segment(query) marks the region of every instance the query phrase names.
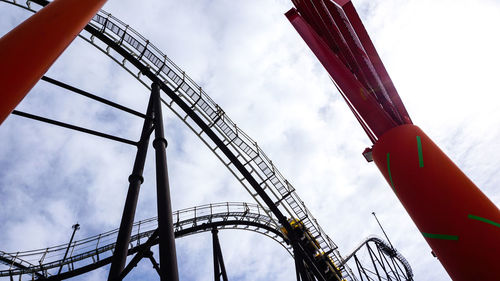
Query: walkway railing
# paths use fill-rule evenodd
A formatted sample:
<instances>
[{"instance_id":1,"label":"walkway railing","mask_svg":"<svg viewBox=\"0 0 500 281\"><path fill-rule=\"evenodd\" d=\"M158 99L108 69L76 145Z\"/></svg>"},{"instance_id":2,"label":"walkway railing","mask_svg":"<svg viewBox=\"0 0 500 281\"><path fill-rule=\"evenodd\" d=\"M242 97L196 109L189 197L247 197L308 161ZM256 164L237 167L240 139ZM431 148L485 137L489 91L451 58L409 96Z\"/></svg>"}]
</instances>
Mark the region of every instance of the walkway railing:
<instances>
[{"instance_id":1,"label":"walkway railing","mask_svg":"<svg viewBox=\"0 0 500 281\"><path fill-rule=\"evenodd\" d=\"M64 253L69 244L64 244L42 249L11 253L0 252L0 262L4 265L0 266L0 276L13 276L20 275L29 278L34 278L37 274L46 277L55 275L60 267L64 267L63 272L71 271L110 257L113 253L118 232L118 229L106 232L73 242L70 246L69 256L63 261ZM220 229L240 229L259 233L271 238L279 243L292 255L291 248L281 234L279 227L272 218L268 217L266 210L255 204L236 202L225 202L227 203L208 204L176 211L173 215L176 237L182 234L189 235L211 230L210 224ZM157 228L157 217L134 222L129 251L145 243Z\"/></svg>"}]
</instances>

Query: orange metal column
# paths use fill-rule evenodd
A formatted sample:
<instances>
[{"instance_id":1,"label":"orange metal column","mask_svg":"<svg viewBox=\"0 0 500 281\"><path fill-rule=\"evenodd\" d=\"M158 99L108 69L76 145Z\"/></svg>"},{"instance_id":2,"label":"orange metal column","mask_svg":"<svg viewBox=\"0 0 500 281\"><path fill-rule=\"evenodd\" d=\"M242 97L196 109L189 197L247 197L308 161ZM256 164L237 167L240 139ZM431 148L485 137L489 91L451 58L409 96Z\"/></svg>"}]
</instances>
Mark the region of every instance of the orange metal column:
<instances>
[{"instance_id":1,"label":"orange metal column","mask_svg":"<svg viewBox=\"0 0 500 281\"><path fill-rule=\"evenodd\" d=\"M500 259L500 211L448 157L417 127L413 125L403 125L390 130L384 134L373 147L373 159L395 193L453 280L460 281L480 280L489 281L500 280L500 274L498 270Z\"/></svg>"},{"instance_id":2,"label":"orange metal column","mask_svg":"<svg viewBox=\"0 0 500 281\"><path fill-rule=\"evenodd\" d=\"M0 125L14 109L54 62L104 4L107 0L55 0L12 30L0 39Z\"/></svg>"}]
</instances>

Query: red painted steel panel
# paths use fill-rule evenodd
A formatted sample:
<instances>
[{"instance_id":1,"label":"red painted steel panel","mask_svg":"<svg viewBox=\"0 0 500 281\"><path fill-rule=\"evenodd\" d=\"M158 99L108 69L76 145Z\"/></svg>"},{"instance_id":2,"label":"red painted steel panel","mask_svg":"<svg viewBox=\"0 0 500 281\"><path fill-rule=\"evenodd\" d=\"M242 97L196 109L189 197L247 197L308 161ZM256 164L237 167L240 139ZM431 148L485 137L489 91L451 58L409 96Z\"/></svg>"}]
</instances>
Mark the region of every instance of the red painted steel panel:
<instances>
[{"instance_id":1,"label":"red painted steel panel","mask_svg":"<svg viewBox=\"0 0 500 281\"><path fill-rule=\"evenodd\" d=\"M331 49L341 60L349 70L356 74L357 77L364 86L365 88L370 89L371 87L368 83L364 74L360 71L360 67L354 56L353 51L349 46L345 37L343 37L339 29L345 24L341 22L339 26L333 19L326 6L323 1L293 1L296 5L297 9L302 17L306 20L316 32L327 44Z\"/></svg>"},{"instance_id":2,"label":"red painted steel panel","mask_svg":"<svg viewBox=\"0 0 500 281\"><path fill-rule=\"evenodd\" d=\"M351 1L335 1L338 2L346 2L341 4L342 8L347 16L365 51L373 65L382 83L386 89L390 99L394 104L399 114L403 117L403 121L407 124L412 124L411 119L392 81L369 36Z\"/></svg>"},{"instance_id":3,"label":"red painted steel panel","mask_svg":"<svg viewBox=\"0 0 500 281\"><path fill-rule=\"evenodd\" d=\"M424 132L414 125L404 125L395 128L383 135L373 147L373 159L391 187L453 280L458 281L483 280L494 281L500 278L498 267L500 259L500 211L449 158L432 141Z\"/></svg>"},{"instance_id":4,"label":"red painted steel panel","mask_svg":"<svg viewBox=\"0 0 500 281\"><path fill-rule=\"evenodd\" d=\"M351 2L351 0L333 0L333 2L340 6L342 6L346 4Z\"/></svg>"},{"instance_id":5,"label":"red painted steel panel","mask_svg":"<svg viewBox=\"0 0 500 281\"><path fill-rule=\"evenodd\" d=\"M2 123L66 48L104 4L107 0L55 0L5 35L0 40L0 89L0 123Z\"/></svg>"},{"instance_id":6,"label":"red painted steel panel","mask_svg":"<svg viewBox=\"0 0 500 281\"><path fill-rule=\"evenodd\" d=\"M332 17L323 1L319 1L318 3L308 2L310 6L313 6L317 17L319 17L324 24L319 28L314 28L318 35L324 39L326 34L330 34L335 39L336 45L330 44L330 42L326 41L327 45L333 50L336 55L340 57L342 56L346 58L344 63L348 69L357 75L357 78L366 89L370 89L372 88L369 84L366 76L361 70L362 66L358 62L355 57L355 50L351 48L349 39L342 35L341 30L345 24L342 21L339 25Z\"/></svg>"},{"instance_id":7,"label":"red painted steel panel","mask_svg":"<svg viewBox=\"0 0 500 281\"><path fill-rule=\"evenodd\" d=\"M346 67L327 45L323 40L297 12L294 8L286 13L287 17L304 40L329 73L335 80L337 84L352 105L376 136L381 136L383 133L396 126L395 122L391 119L387 113L381 109L374 98Z\"/></svg>"},{"instance_id":8,"label":"red painted steel panel","mask_svg":"<svg viewBox=\"0 0 500 281\"><path fill-rule=\"evenodd\" d=\"M292 0L296 7L299 13L314 30L340 59L349 70L353 72L356 78L371 94L375 95L377 101L398 125L411 123L411 120L391 80L359 18L359 17L350 1L314 0Z\"/></svg>"},{"instance_id":9,"label":"red painted steel panel","mask_svg":"<svg viewBox=\"0 0 500 281\"><path fill-rule=\"evenodd\" d=\"M319 0L325 4L323 8L332 15L332 19L337 23L341 34L346 41L354 57L359 68L355 73L357 73L361 83L377 97L377 101L381 104L391 117L399 124L404 124L403 118L399 113L389 96L385 87L375 69L354 29L350 24L345 23L350 21L344 12L341 7L327 0Z\"/></svg>"},{"instance_id":10,"label":"red painted steel panel","mask_svg":"<svg viewBox=\"0 0 500 281\"><path fill-rule=\"evenodd\" d=\"M325 26L326 23L321 17L317 16L317 10L309 1L305 1L291 0L295 5L301 12L301 16L316 30L322 30L326 31L322 33L322 37L326 42L329 46L333 46L332 51L337 54L340 59L348 68L352 68L354 63L354 59L349 55L349 51L343 39L339 34L338 29L335 24L327 23L330 25Z\"/></svg>"}]
</instances>

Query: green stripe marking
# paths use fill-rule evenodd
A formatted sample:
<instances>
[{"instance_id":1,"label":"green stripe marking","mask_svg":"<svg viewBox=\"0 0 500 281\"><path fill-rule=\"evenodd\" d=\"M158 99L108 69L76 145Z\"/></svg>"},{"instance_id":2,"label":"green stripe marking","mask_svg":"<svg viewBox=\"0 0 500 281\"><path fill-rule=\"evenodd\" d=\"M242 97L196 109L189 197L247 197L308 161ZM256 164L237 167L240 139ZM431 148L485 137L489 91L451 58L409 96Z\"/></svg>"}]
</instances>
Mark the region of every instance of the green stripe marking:
<instances>
[{"instance_id":1,"label":"green stripe marking","mask_svg":"<svg viewBox=\"0 0 500 281\"><path fill-rule=\"evenodd\" d=\"M391 184L392 190L393 188L394 192L396 192L393 181L390 167L390 153L387 153L387 161L388 173Z\"/></svg>"},{"instance_id":2,"label":"green stripe marking","mask_svg":"<svg viewBox=\"0 0 500 281\"><path fill-rule=\"evenodd\" d=\"M427 238L441 239L446 240L458 240L458 236L453 235L437 234L426 233L422 232L423 236Z\"/></svg>"},{"instance_id":3,"label":"green stripe marking","mask_svg":"<svg viewBox=\"0 0 500 281\"><path fill-rule=\"evenodd\" d=\"M489 220L488 219L469 214L468 217L469 219L473 219L490 224L500 228L500 223L497 223L493 221Z\"/></svg>"},{"instance_id":4,"label":"green stripe marking","mask_svg":"<svg viewBox=\"0 0 500 281\"><path fill-rule=\"evenodd\" d=\"M416 136L418 149L419 165L420 168L424 167L423 156L422 147L421 138L420 136Z\"/></svg>"}]
</instances>

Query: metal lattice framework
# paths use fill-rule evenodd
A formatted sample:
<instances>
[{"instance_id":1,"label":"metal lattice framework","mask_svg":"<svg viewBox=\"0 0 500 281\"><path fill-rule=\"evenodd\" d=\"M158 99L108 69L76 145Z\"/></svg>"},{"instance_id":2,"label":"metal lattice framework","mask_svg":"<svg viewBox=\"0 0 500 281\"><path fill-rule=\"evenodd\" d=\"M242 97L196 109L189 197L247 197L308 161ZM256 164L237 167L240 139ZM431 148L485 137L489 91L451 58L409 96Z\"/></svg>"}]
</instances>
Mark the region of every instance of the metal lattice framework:
<instances>
[{"instance_id":1,"label":"metal lattice framework","mask_svg":"<svg viewBox=\"0 0 500 281\"><path fill-rule=\"evenodd\" d=\"M403 255L385 241L375 236L371 236L367 238L349 254L343 259L343 264L349 263L351 267L357 269L357 275L363 281L365 277L368 280L395 280L399 281L404 280L413 280L413 272L410 265ZM368 262L360 263L360 256L364 255L370 257L371 263Z\"/></svg>"},{"instance_id":2,"label":"metal lattice framework","mask_svg":"<svg viewBox=\"0 0 500 281\"><path fill-rule=\"evenodd\" d=\"M322 229L295 191L294 187L285 179L258 145L234 123L216 103L182 70L148 40L124 23L110 14L101 10L82 31L79 36L100 50L131 74L149 90L151 82L157 83L166 95L162 95L162 102L189 127L222 162L244 187L262 208L257 208L259 215L267 218L273 229L288 227L291 219L298 220L317 243L317 252L323 253L338 266L344 280L356 280L355 276L343 261L337 246ZM56 260L51 263L45 262L48 249L38 250L35 255L41 255L37 265L32 264L19 254L2 253L0 259L9 261L19 274L29 273L33 276L44 277L49 276L48 269L69 265L70 271L75 271L73 258L79 257L80 261L93 259L94 267L102 260L104 253L111 255L112 243L102 247L98 246L104 236L111 239L117 232L110 232L102 237L94 237L86 242L77 241L86 247L95 242L97 246L88 252L74 252L77 247L73 245L73 251L69 259L64 262ZM140 246L141 240L150 238L155 229L145 230L146 223L154 224L155 219L136 223L132 239ZM21 3L15 1L0 0L35 12L50 2L43 0L31 0ZM304 250L304 245L299 245L299 248L312 264L314 256ZM52 248L53 252L60 252L59 248ZM3 272L2 274L12 275L12 267L10 273ZM274 238L281 236L278 232ZM207 217L213 217L211 212Z\"/></svg>"}]
</instances>

